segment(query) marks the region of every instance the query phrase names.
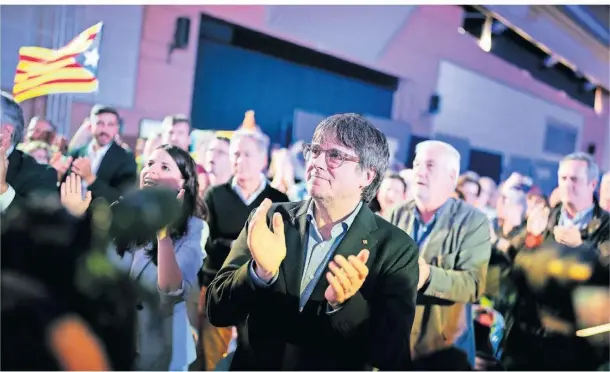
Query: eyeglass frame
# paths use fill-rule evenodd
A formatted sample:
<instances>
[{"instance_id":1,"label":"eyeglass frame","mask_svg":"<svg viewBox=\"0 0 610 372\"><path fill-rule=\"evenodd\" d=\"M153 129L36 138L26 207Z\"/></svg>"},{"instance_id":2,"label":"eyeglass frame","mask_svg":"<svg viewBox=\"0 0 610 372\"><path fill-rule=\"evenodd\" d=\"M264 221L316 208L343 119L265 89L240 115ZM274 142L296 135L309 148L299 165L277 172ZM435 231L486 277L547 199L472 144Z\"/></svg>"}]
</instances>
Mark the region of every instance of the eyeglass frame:
<instances>
[{"instance_id":1,"label":"eyeglass frame","mask_svg":"<svg viewBox=\"0 0 610 372\"><path fill-rule=\"evenodd\" d=\"M314 156L312 150L313 146L319 147L320 152L315 158L320 155L324 153L325 154L325 161L328 167L335 169L341 167L346 161L355 163L360 164L360 158L346 154L340 150L334 148L328 149L323 149L320 145L309 143L304 143L302 149L305 160L309 162L308 156L308 152L313 158ZM326 155L330 151L336 151L341 157L341 162L335 166L331 166L329 163L329 156Z\"/></svg>"}]
</instances>

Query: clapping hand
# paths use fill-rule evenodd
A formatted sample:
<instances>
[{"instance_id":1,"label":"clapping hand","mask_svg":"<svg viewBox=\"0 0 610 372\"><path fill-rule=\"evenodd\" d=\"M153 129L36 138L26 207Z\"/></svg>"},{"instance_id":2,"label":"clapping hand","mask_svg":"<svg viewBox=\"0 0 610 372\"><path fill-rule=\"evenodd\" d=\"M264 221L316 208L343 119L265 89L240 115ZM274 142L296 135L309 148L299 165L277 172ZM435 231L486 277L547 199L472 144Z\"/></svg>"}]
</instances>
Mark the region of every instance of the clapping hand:
<instances>
[{"instance_id":1,"label":"clapping hand","mask_svg":"<svg viewBox=\"0 0 610 372\"><path fill-rule=\"evenodd\" d=\"M549 221L550 213L549 208L543 205L541 205L534 208L530 213L527 220L527 232L535 236L539 236L544 232L547 227Z\"/></svg>"},{"instance_id":2,"label":"clapping hand","mask_svg":"<svg viewBox=\"0 0 610 372\"><path fill-rule=\"evenodd\" d=\"M81 177L73 173L66 178L65 182L61 184L61 202L66 209L75 216L82 216L86 211L89 206L92 199L91 191L87 191L86 195L83 199L82 192L82 181Z\"/></svg>"},{"instance_id":3,"label":"clapping hand","mask_svg":"<svg viewBox=\"0 0 610 372\"><path fill-rule=\"evenodd\" d=\"M583 243L580 230L577 227L573 226L566 227L562 226L555 226L553 232L555 240L559 243L571 247L578 247Z\"/></svg>"},{"instance_id":4,"label":"clapping hand","mask_svg":"<svg viewBox=\"0 0 610 372\"><path fill-rule=\"evenodd\" d=\"M255 270L260 279L266 281L270 281L277 273L282 262L286 256L286 245L284 231L284 225L282 217L279 213L274 213L273 218L273 231L271 231L267 225L267 215L272 203L269 199L265 199L256 210L248 225L248 233L247 244L256 265Z\"/></svg>"},{"instance_id":5,"label":"clapping hand","mask_svg":"<svg viewBox=\"0 0 610 372\"><path fill-rule=\"evenodd\" d=\"M366 249L362 249L357 256L349 256L347 259L340 255L335 256L334 261L329 262L329 267L330 271L326 275L329 285L325 292L325 298L332 308L336 308L346 301L359 291L365 280L369 271L366 265L370 252Z\"/></svg>"},{"instance_id":6,"label":"clapping hand","mask_svg":"<svg viewBox=\"0 0 610 372\"><path fill-rule=\"evenodd\" d=\"M58 179L61 180L65 174L66 174L70 167L72 162L72 157L65 158L60 152L56 152L50 159L49 164L56 170L58 175Z\"/></svg>"},{"instance_id":7,"label":"clapping hand","mask_svg":"<svg viewBox=\"0 0 610 372\"><path fill-rule=\"evenodd\" d=\"M91 160L86 157L80 157L72 162L72 172L80 176L82 180L84 180L90 186L95 180L95 176L92 172L91 164Z\"/></svg>"}]
</instances>

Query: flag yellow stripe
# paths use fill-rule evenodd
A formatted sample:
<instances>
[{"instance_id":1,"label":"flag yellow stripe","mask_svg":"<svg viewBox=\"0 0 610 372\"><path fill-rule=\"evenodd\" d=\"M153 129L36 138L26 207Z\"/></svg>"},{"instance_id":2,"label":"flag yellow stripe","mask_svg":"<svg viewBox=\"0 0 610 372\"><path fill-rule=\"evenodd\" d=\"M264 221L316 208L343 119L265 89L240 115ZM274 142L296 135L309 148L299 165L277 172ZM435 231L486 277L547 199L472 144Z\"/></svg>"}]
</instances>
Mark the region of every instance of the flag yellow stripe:
<instances>
[{"instance_id":1,"label":"flag yellow stripe","mask_svg":"<svg viewBox=\"0 0 610 372\"><path fill-rule=\"evenodd\" d=\"M76 63L75 58L71 58L63 60L56 62L47 64L41 63L34 63L22 62L24 61L18 63L17 69L26 72L17 74L15 76L14 83L17 84L22 82L32 77L39 75L48 74L53 72L58 71L65 67L70 65Z\"/></svg>"},{"instance_id":2,"label":"flag yellow stripe","mask_svg":"<svg viewBox=\"0 0 610 372\"><path fill-rule=\"evenodd\" d=\"M86 35L81 34L75 42L71 43L64 47L58 50L58 51L61 56L77 54L80 54L86 51L90 47L94 40L88 40Z\"/></svg>"},{"instance_id":3,"label":"flag yellow stripe","mask_svg":"<svg viewBox=\"0 0 610 372\"><path fill-rule=\"evenodd\" d=\"M81 54L90 49L94 42L98 42L102 29L103 23L99 22L82 32L66 45L56 50L40 47L23 47L18 50L20 59L17 69L20 73L15 76L13 91L14 98L18 103L31 98L54 93L88 93L98 90L98 82L95 75L85 68L67 67L76 63L73 56ZM31 59L36 61L27 61ZM68 56L72 58L64 58Z\"/></svg>"},{"instance_id":4,"label":"flag yellow stripe","mask_svg":"<svg viewBox=\"0 0 610 372\"><path fill-rule=\"evenodd\" d=\"M59 49L58 52L62 55L78 54L82 53L88 49L92 45L93 40L89 40L90 36L100 32L102 23L101 22L86 30L80 34L73 40L67 45Z\"/></svg>"},{"instance_id":5,"label":"flag yellow stripe","mask_svg":"<svg viewBox=\"0 0 610 372\"><path fill-rule=\"evenodd\" d=\"M42 59L47 60L52 60L57 58L60 56L56 50L40 47L26 46L28 47L21 47L19 50L19 56L26 56L34 58Z\"/></svg>"},{"instance_id":6,"label":"flag yellow stripe","mask_svg":"<svg viewBox=\"0 0 610 372\"><path fill-rule=\"evenodd\" d=\"M19 50L19 55L46 60L52 60L60 58L65 55L78 54L82 53L90 47L93 41L88 39L90 36L100 31L102 23L98 23L80 34L67 45L57 50L40 47L32 47L34 46L22 47Z\"/></svg>"},{"instance_id":7,"label":"flag yellow stripe","mask_svg":"<svg viewBox=\"0 0 610 372\"><path fill-rule=\"evenodd\" d=\"M98 88L98 81L79 83L53 83L42 85L15 95L13 97L15 101L19 103L29 99L50 94L63 93L88 93L95 92Z\"/></svg>"},{"instance_id":8,"label":"flag yellow stripe","mask_svg":"<svg viewBox=\"0 0 610 372\"><path fill-rule=\"evenodd\" d=\"M13 90L14 94L17 94L21 92L32 88L36 86L44 84L55 80L76 79L91 79L95 77L88 71L82 68L68 68L32 78L14 85Z\"/></svg>"}]
</instances>

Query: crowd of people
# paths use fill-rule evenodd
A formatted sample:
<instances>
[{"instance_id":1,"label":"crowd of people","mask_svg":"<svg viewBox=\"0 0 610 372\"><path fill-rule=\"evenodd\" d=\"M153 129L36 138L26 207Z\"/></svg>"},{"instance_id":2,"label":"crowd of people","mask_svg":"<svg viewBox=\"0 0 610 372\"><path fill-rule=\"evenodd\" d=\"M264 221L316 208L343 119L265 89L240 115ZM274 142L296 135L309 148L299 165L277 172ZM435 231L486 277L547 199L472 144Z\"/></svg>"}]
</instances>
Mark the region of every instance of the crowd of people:
<instances>
[{"instance_id":1,"label":"crowd of people","mask_svg":"<svg viewBox=\"0 0 610 372\"><path fill-rule=\"evenodd\" d=\"M268 137L255 124L252 111L234 133L193 144L189 117L178 115L165 117L159 135L139 139L133 148L121 140L122 118L114 108L97 104L70 140L59 135L51 121L35 116L26 127L21 107L3 91L0 151L0 207L2 214L2 317L12 322L2 329L3 356L2 369L79 370L576 370L608 369L608 329L585 337L578 333L584 328L607 327L609 315L608 269L610 253L610 173L603 175L590 154L570 153L559 164L557 188L547 197L527 176L515 173L501 183L460 168L460 153L449 144L429 139L416 145L414 163L397 173L388 171L390 155L385 135L359 114L337 114L324 119L316 128L310 143L296 142L288 148L272 148Z\"/></svg>"}]
</instances>

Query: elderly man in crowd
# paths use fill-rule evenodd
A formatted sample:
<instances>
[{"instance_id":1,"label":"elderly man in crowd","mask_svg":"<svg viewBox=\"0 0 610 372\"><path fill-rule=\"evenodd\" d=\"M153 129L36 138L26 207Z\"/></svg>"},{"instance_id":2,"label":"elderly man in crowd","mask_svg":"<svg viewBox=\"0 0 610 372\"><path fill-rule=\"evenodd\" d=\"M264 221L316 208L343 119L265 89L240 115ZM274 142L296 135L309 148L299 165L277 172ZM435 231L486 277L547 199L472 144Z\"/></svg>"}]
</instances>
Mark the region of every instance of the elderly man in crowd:
<instances>
[{"instance_id":1,"label":"elderly man in crowd","mask_svg":"<svg viewBox=\"0 0 610 372\"><path fill-rule=\"evenodd\" d=\"M0 146L0 211L4 212L13 202L22 202L29 196L33 194L45 194L50 193L59 196L57 185L57 174L54 169L46 165L38 164L36 160L30 156L17 149L16 146L21 142L24 130L24 121L22 109L9 94L3 91L1 95L1 119Z\"/></svg>"},{"instance_id":2,"label":"elderly man in crowd","mask_svg":"<svg viewBox=\"0 0 610 372\"><path fill-rule=\"evenodd\" d=\"M491 250L489 221L483 212L462 200L451 197L459 180L460 154L453 146L440 141L424 141L417 145L413 168L413 200L397 208L391 219L392 223L406 231L416 242L419 248L419 275L417 308L411 336L411 349L416 369L448 369L473 368L475 359L475 344L471 306L483 293Z\"/></svg>"}]
</instances>

